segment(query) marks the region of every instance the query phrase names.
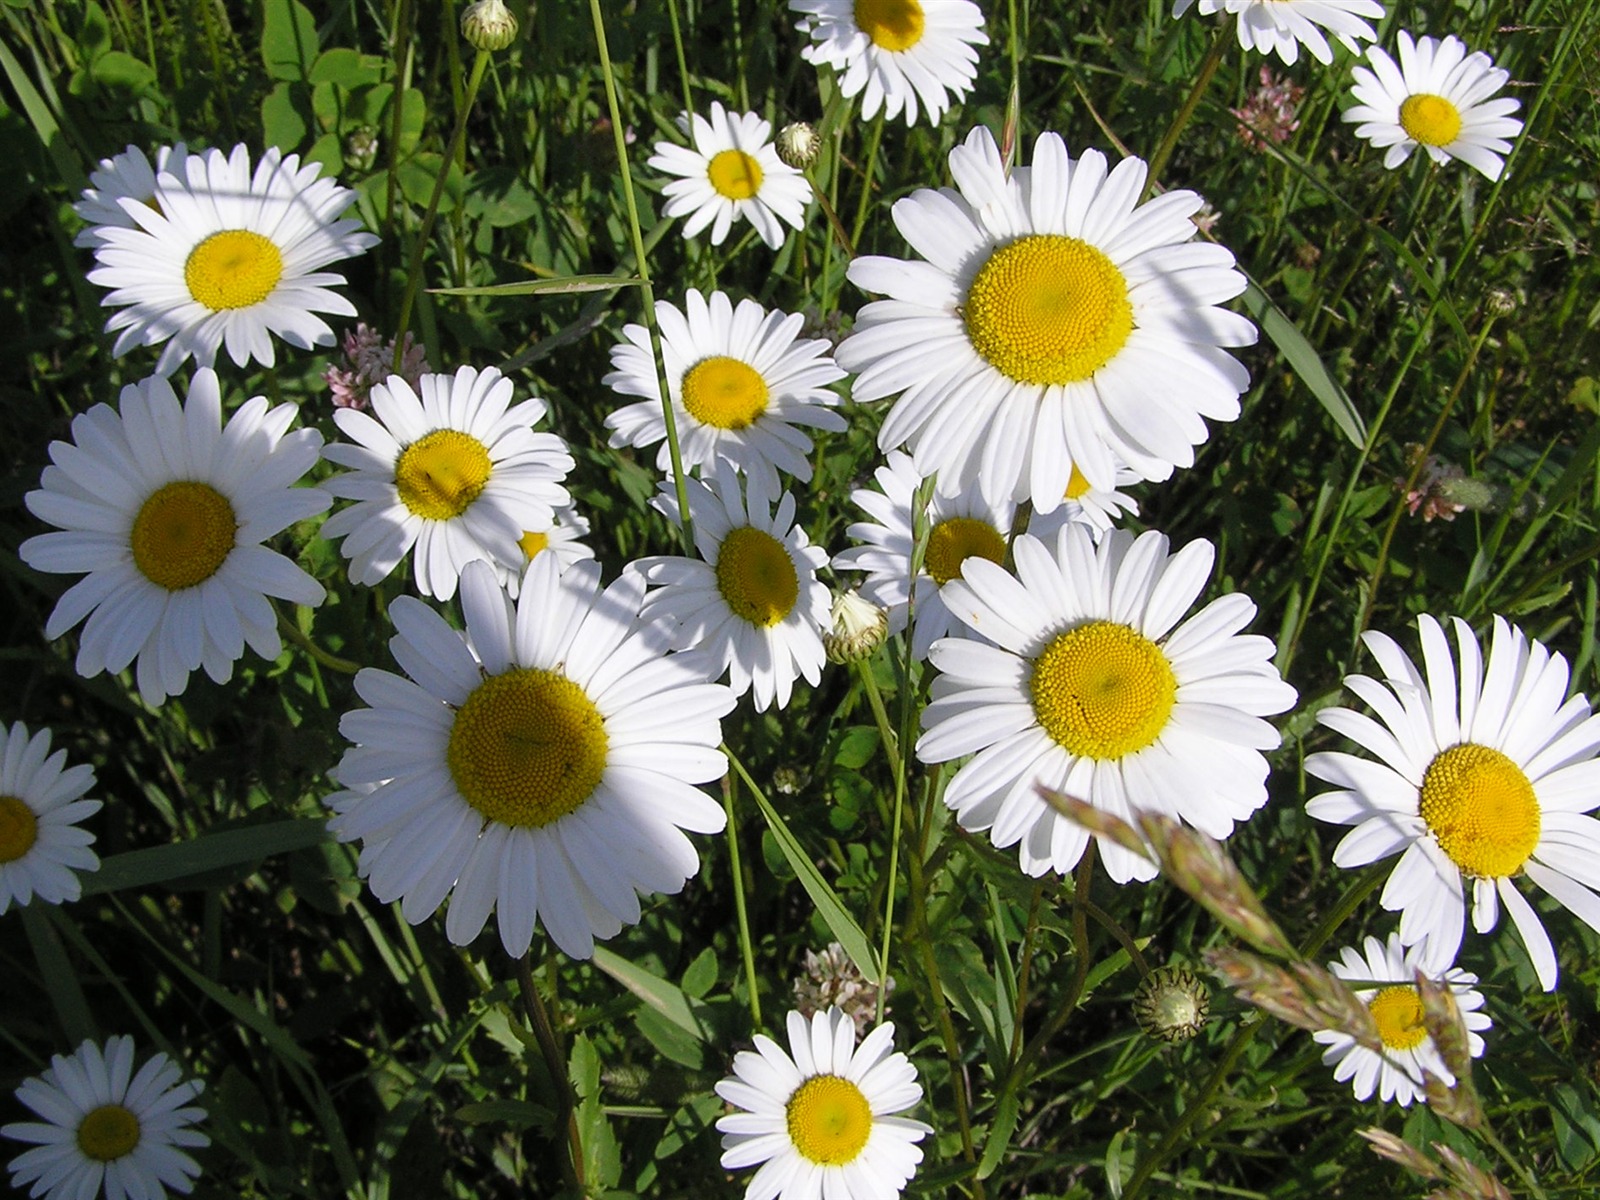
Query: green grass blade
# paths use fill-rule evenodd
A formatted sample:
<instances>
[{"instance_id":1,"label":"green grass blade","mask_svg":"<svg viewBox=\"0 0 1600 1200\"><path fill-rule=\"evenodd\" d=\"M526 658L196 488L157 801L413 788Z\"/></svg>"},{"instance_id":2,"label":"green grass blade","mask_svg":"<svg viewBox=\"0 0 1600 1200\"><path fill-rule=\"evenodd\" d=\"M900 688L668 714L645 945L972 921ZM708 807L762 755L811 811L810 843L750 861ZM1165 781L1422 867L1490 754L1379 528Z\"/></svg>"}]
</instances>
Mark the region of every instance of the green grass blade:
<instances>
[{"instance_id":1,"label":"green grass blade","mask_svg":"<svg viewBox=\"0 0 1600 1200\"><path fill-rule=\"evenodd\" d=\"M1251 280L1242 298L1243 306L1283 355L1296 374L1312 392L1347 438L1358 448L1364 446L1367 434L1365 423L1345 390L1330 373L1315 349L1294 324L1260 287Z\"/></svg>"},{"instance_id":2,"label":"green grass blade","mask_svg":"<svg viewBox=\"0 0 1600 1200\"><path fill-rule=\"evenodd\" d=\"M165 883L221 868L262 861L271 856L305 848L331 839L323 818L306 818L208 833L188 841L124 853L102 860L100 871L84 879L84 895L100 894Z\"/></svg>"}]
</instances>

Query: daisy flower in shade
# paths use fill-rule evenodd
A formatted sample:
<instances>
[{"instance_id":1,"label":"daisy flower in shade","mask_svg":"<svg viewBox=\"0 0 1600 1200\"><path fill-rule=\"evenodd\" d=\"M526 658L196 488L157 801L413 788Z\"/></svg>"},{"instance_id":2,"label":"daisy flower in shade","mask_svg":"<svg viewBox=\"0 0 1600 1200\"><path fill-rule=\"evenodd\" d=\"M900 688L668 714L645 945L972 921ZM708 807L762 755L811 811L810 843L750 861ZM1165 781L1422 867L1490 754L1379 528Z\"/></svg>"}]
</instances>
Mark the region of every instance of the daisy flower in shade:
<instances>
[{"instance_id":1,"label":"daisy flower in shade","mask_svg":"<svg viewBox=\"0 0 1600 1200\"><path fill-rule=\"evenodd\" d=\"M862 289L891 297L865 306L836 356L842 367L860 373L851 391L858 402L902 393L882 426L878 442L885 450L909 443L921 475L938 474L938 491L949 496L979 490L991 501L1030 499L1037 512L1050 513L1064 502L1075 466L1094 489L1113 489L1119 461L1143 479L1160 480L1193 461L1193 448L1209 436L1203 418L1235 420L1249 374L1223 347L1251 344L1257 333L1248 319L1214 306L1244 290L1246 281L1223 246L1192 242L1200 196L1180 189L1138 206L1146 175L1144 161L1129 157L1109 171L1105 157L1092 149L1074 163L1059 135L1044 133L1035 144L1033 165L1006 173L991 133L979 127L948 158L959 191L923 189L894 203L895 225L926 262L865 256L852 262L848 277Z\"/></svg>"},{"instance_id":2,"label":"daisy flower in shade","mask_svg":"<svg viewBox=\"0 0 1600 1200\"><path fill-rule=\"evenodd\" d=\"M11 1123L0 1128L0 1135L36 1145L10 1161L13 1189L32 1183L29 1196L58 1200L90 1200L102 1191L106 1200L162 1200L170 1191L188 1194L201 1168L185 1150L209 1146L209 1136L191 1127L207 1115L191 1103L205 1087L202 1080L181 1081L183 1071L163 1053L157 1053L135 1073L133 1038L115 1035L102 1047L89 1039L71 1056L53 1055L52 1064L42 1075L26 1079L15 1093L18 1100L43 1120Z\"/></svg>"},{"instance_id":3,"label":"daisy flower in shade","mask_svg":"<svg viewBox=\"0 0 1600 1200\"><path fill-rule=\"evenodd\" d=\"M732 1074L715 1085L717 1094L742 1111L718 1118L717 1127L724 1135L721 1166L735 1170L762 1164L747 1186L745 1200L878 1200L899 1195L923 1158L917 1143L933 1130L921 1121L895 1115L918 1104L923 1096L914 1065L893 1047L894 1024L880 1024L856 1047L856 1025L840 1007L814 1013L809 1022L798 1011L787 1014L789 1053L765 1035L754 1036L755 1050L736 1054Z\"/></svg>"},{"instance_id":4,"label":"daisy flower in shade","mask_svg":"<svg viewBox=\"0 0 1600 1200\"><path fill-rule=\"evenodd\" d=\"M980 8L969 0L790 0L790 10L804 15L797 28L813 40L801 53L805 61L840 72L839 88L846 99L863 93L861 115L870 119L881 110L891 119L903 113L908 126L916 124L920 104L930 124L937 125L954 97L961 100L973 86L978 58L976 46L988 44Z\"/></svg>"},{"instance_id":5,"label":"daisy flower in shade","mask_svg":"<svg viewBox=\"0 0 1600 1200\"><path fill-rule=\"evenodd\" d=\"M1385 1049L1382 1055L1358 1043L1350 1034L1333 1029L1313 1033L1314 1040L1328 1046L1323 1056L1324 1065L1335 1066L1334 1078L1340 1082L1352 1079L1355 1099L1366 1101L1377 1091L1380 1099L1406 1106L1426 1097L1424 1070L1452 1087L1456 1081L1426 1029L1422 1003L1414 982L1417 968L1450 990L1463 1017L1471 1057L1482 1057L1485 1046L1481 1033L1493 1024L1483 1011L1484 997L1474 989L1478 976L1455 967L1440 973L1426 962L1422 945L1406 948L1393 933L1385 943L1369 935L1364 942L1364 953L1351 946L1343 949L1339 961L1328 964L1335 975L1352 984L1357 996L1367 1005Z\"/></svg>"},{"instance_id":6,"label":"daisy flower in shade","mask_svg":"<svg viewBox=\"0 0 1600 1200\"><path fill-rule=\"evenodd\" d=\"M1238 632L1255 614L1255 603L1240 593L1225 594L1184 620L1206 583L1215 558L1211 543L1198 539L1170 555L1165 535L1111 530L1096 546L1087 528L1069 524L1051 545L1025 534L1012 543L1017 574L975 556L941 592L945 603L972 631L934 643L930 659L938 670L916 750L922 762L937 763L974 755L952 778L943 797L969 831L988 830L997 848L1020 844L1020 865L1028 875L1071 871L1087 846L1088 832L1058 814L1036 792L1040 786L1067 793L1130 821L1135 810L1157 810L1221 840L1266 801L1264 751L1278 747L1280 734L1262 717L1291 708L1297 695L1271 665L1272 641ZM1117 882L1154 877L1155 864L1103 839L1100 849L1109 874Z\"/></svg>"},{"instance_id":7,"label":"daisy flower in shade","mask_svg":"<svg viewBox=\"0 0 1600 1200\"><path fill-rule=\"evenodd\" d=\"M805 317L766 310L749 298L734 307L725 293L715 292L708 299L690 289L684 312L664 301L655 305L684 468L724 461L747 474L762 473L769 494L780 492L779 469L802 481L810 480L812 442L801 426L843 432L847 422L834 410L841 398L826 386L846 376L831 358L829 343L819 340L796 341ZM612 348L613 371L601 381L623 395L647 397L606 417L613 447L661 445L655 465L670 473L671 459L649 331L641 325L628 325L623 332L627 341Z\"/></svg>"},{"instance_id":8,"label":"daisy flower in shade","mask_svg":"<svg viewBox=\"0 0 1600 1200\"><path fill-rule=\"evenodd\" d=\"M1276 53L1286 65L1296 62L1301 44L1319 61L1329 65L1333 54L1323 30L1332 34L1352 52L1360 51L1356 39L1375 40L1376 32L1362 17L1383 18L1385 9L1375 0L1198 0L1201 15L1237 14L1237 37L1242 48L1263 53ZM1174 0L1173 17L1182 16L1196 0Z\"/></svg>"},{"instance_id":9,"label":"daisy flower in shade","mask_svg":"<svg viewBox=\"0 0 1600 1200\"><path fill-rule=\"evenodd\" d=\"M487 560L501 569L520 573L528 558L520 542L528 532L550 529L557 509L571 500L561 481L575 464L561 437L532 430L548 409L540 398L512 404L514 385L497 370L463 366L453 374L425 374L417 391L397 375L370 390L371 413L341 407L332 416L350 442L330 443L323 457L354 470L323 482L328 493L357 502L330 517L321 530L330 539L345 538L340 550L350 562L351 581L370 586L386 578L410 552L416 586L422 594L446 601L454 595L462 569L473 560Z\"/></svg>"},{"instance_id":10,"label":"daisy flower in shade","mask_svg":"<svg viewBox=\"0 0 1600 1200\"><path fill-rule=\"evenodd\" d=\"M240 144L228 156L215 149L186 157L183 175L170 169L158 175L152 203L121 203L135 227L97 226L96 267L87 278L111 290L102 305L121 309L107 321L107 332L120 331L113 352L119 356L134 346L167 343L156 366L157 374L168 375L191 354L200 366L211 366L221 345L239 367L253 359L269 367L276 361L270 333L301 349L334 344L333 330L315 313L355 316L354 306L331 288L345 283L344 276L319 270L328 264L360 254L379 239L359 230L360 220L338 218L355 200L355 193L319 176L322 167L269 147L252 173L248 151Z\"/></svg>"},{"instance_id":11,"label":"daisy flower in shade","mask_svg":"<svg viewBox=\"0 0 1600 1200\"><path fill-rule=\"evenodd\" d=\"M1126 514L1138 515L1138 502L1118 488L1139 483L1139 476L1119 464L1116 469L1115 486L1111 489L1095 489L1077 468L1073 468L1063 502L1052 513L1033 513L1029 520L1027 532L1043 540L1050 541L1064 524L1082 524L1091 530L1097 541Z\"/></svg>"},{"instance_id":12,"label":"daisy flower in shade","mask_svg":"<svg viewBox=\"0 0 1600 1200\"><path fill-rule=\"evenodd\" d=\"M157 205L157 174L169 173L181 179L186 175L187 148L184 143L157 148L154 167L141 148L129 145L123 153L103 160L90 176L90 187L84 190L81 199L73 205L74 212L89 225L75 236L74 245L91 248L102 243L105 228L138 229L137 221L122 208L122 199L153 207Z\"/></svg>"},{"instance_id":13,"label":"daisy flower in shade","mask_svg":"<svg viewBox=\"0 0 1600 1200\"><path fill-rule=\"evenodd\" d=\"M39 571L88 574L64 593L46 624L45 636L53 640L86 619L75 667L83 676L119 672L137 657L136 678L141 696L153 706L185 690L190 672L202 666L214 682L226 682L247 645L270 662L282 649L270 596L306 606L322 603L323 587L286 557L260 544L292 524L326 510L330 498L318 489L292 487L316 462L322 436L312 428L287 432L298 409L254 396L223 423L219 383L212 369L198 369L182 407L169 381L157 376L122 389L119 412L101 403L72 420L73 442L53 441L40 489L26 494L29 511L61 530L29 538L18 550L22 559Z\"/></svg>"},{"instance_id":14,"label":"daisy flower in shade","mask_svg":"<svg viewBox=\"0 0 1600 1200\"><path fill-rule=\"evenodd\" d=\"M1334 850L1334 863L1352 869L1400 853L1380 899L1386 909L1402 912L1398 937L1408 946L1427 940L1435 961L1452 962L1460 948L1468 904L1476 932L1493 930L1504 902L1546 991L1555 988L1557 957L1537 914L1514 882L1520 877L1540 888L1593 928L1600 931L1600 822L1586 815L1600 805L1600 725L1582 694L1566 698L1570 672L1566 659L1496 616L1486 666L1479 642L1465 621L1454 620L1455 656L1437 619L1419 616L1423 671L1389 637L1373 630L1362 635L1384 678L1350 675L1344 682L1378 719L1341 707L1323 708L1317 720L1354 741L1380 761L1340 752L1313 753L1306 761L1307 772L1339 789L1315 796L1305 807L1317 819L1355 827Z\"/></svg>"},{"instance_id":15,"label":"daisy flower in shade","mask_svg":"<svg viewBox=\"0 0 1600 1200\"><path fill-rule=\"evenodd\" d=\"M636 564L654 589L644 600L643 619L657 626L678 656L714 680L726 673L736 697L752 691L756 710L787 706L796 676L817 684L825 656L822 634L830 619L830 595L815 573L828 559L823 549L811 546L804 530L794 523L795 500L785 491L775 504L761 477L750 478L746 492L726 464L718 466L713 482L686 480L698 559L674 556L643 559ZM664 483L656 504L674 520L678 515L671 483Z\"/></svg>"},{"instance_id":16,"label":"daisy flower in shade","mask_svg":"<svg viewBox=\"0 0 1600 1200\"><path fill-rule=\"evenodd\" d=\"M551 525L543 530L525 530L518 543L523 553L523 563L516 570L493 562L497 577L512 599L517 599L522 578L528 564L547 551L554 557L561 571L577 562L595 558L593 549L579 540L590 533L590 522L571 505L556 509Z\"/></svg>"},{"instance_id":17,"label":"daisy flower in shade","mask_svg":"<svg viewBox=\"0 0 1600 1200\"><path fill-rule=\"evenodd\" d=\"M553 554L533 559L514 607L485 563L469 563L461 578L464 635L421 601L402 596L389 607L399 633L389 645L408 678L369 668L356 675L355 690L370 707L344 714L340 731L354 743L332 774L348 790L329 799L338 815L329 827L340 840L364 840L359 869L381 901L398 901L408 922L422 923L450 896L445 932L456 945L471 943L496 908L501 943L513 958L528 950L537 918L564 953L587 959L595 941L640 920L639 892L677 893L698 868L698 855L684 832L713 833L724 828L723 808L695 786L724 775L720 720L735 704L731 691L656 648L637 623L644 582L633 571L602 591L598 564L582 561L562 572Z\"/></svg>"},{"instance_id":18,"label":"daisy flower in shade","mask_svg":"<svg viewBox=\"0 0 1600 1200\"><path fill-rule=\"evenodd\" d=\"M667 217L688 216L682 235L691 239L709 226L713 246L722 244L736 219L748 219L764 242L776 250L785 240L781 222L800 229L813 192L801 172L781 162L771 139L771 124L754 113L730 114L713 101L709 121L695 113L679 117L679 125L691 135L693 149L660 141L647 164L666 174L679 177L663 187L668 200L663 211Z\"/></svg>"},{"instance_id":19,"label":"daisy flower in shade","mask_svg":"<svg viewBox=\"0 0 1600 1200\"><path fill-rule=\"evenodd\" d=\"M81 896L81 883L75 871L98 871L99 858L90 847L95 837L76 824L100 809L102 801L81 799L95 783L93 768L82 764L65 769L66 751L50 752L51 733L46 729L32 735L21 722L13 723L0 746L0 915L13 903L27 905L35 895L46 903L58 904Z\"/></svg>"},{"instance_id":20,"label":"daisy flower in shade","mask_svg":"<svg viewBox=\"0 0 1600 1200\"><path fill-rule=\"evenodd\" d=\"M923 481L910 455L891 450L886 465L875 470L878 489L863 488L852 491L852 502L874 520L851 524L846 531L850 538L865 543L837 554L831 564L835 571L860 570L868 573L860 588L863 598L888 612L890 634L897 634L906 627L909 611L915 611L912 648L915 659L925 660L934 641L960 626L940 597L941 585L960 577L962 565L973 554L999 564L1005 559L1015 506L1008 501L990 502L976 491L953 497L933 495L926 510L929 536L922 568L912 587L910 568L915 541L914 520L917 493Z\"/></svg>"},{"instance_id":21,"label":"daisy flower in shade","mask_svg":"<svg viewBox=\"0 0 1600 1200\"><path fill-rule=\"evenodd\" d=\"M1513 139L1524 125L1511 115L1521 106L1515 98L1489 99L1507 83L1509 72L1495 67L1484 52L1467 53L1465 45L1455 37L1413 39L1404 31L1399 33L1399 64L1377 46L1367 48L1372 70L1357 66L1353 94L1358 103L1342 114L1345 122L1360 122L1355 132L1378 148L1386 148L1384 167L1392 169L1402 164L1419 145L1439 165L1458 158L1492 180L1499 178Z\"/></svg>"}]
</instances>

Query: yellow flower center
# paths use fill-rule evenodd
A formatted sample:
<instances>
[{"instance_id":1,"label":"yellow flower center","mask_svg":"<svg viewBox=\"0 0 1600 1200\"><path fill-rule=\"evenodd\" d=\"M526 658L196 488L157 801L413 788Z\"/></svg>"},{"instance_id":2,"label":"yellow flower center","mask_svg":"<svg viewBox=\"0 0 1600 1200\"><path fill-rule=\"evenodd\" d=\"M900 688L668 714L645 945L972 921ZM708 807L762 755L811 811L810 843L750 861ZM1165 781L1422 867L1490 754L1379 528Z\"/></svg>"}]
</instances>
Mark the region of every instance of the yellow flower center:
<instances>
[{"instance_id":1,"label":"yellow flower center","mask_svg":"<svg viewBox=\"0 0 1600 1200\"><path fill-rule=\"evenodd\" d=\"M1453 103L1441 96L1423 93L1410 95L1401 105L1399 112L1401 126L1412 139L1421 144L1435 146L1447 146L1458 138L1462 125L1461 114Z\"/></svg>"},{"instance_id":2,"label":"yellow flower center","mask_svg":"<svg viewBox=\"0 0 1600 1200\"><path fill-rule=\"evenodd\" d=\"M1040 385L1063 384L1088 379L1122 349L1134 326L1127 285L1122 273L1101 250L1081 240L1061 235L1029 235L998 248L976 274L963 307L966 332L973 347L982 358L1013 381Z\"/></svg>"},{"instance_id":3,"label":"yellow flower center","mask_svg":"<svg viewBox=\"0 0 1600 1200\"><path fill-rule=\"evenodd\" d=\"M1422 1043L1428 1037L1421 1000L1417 991L1413 986L1398 985L1384 988L1369 1002L1369 1010L1383 1044L1393 1050L1410 1050Z\"/></svg>"},{"instance_id":4,"label":"yellow flower center","mask_svg":"<svg viewBox=\"0 0 1600 1200\"><path fill-rule=\"evenodd\" d=\"M76 1132L77 1145L84 1155L99 1162L109 1162L126 1156L140 1143L141 1128L138 1118L127 1108L119 1104L105 1104L94 1109L84 1116Z\"/></svg>"},{"instance_id":5,"label":"yellow flower center","mask_svg":"<svg viewBox=\"0 0 1600 1200\"><path fill-rule=\"evenodd\" d=\"M1464 743L1442 751L1430 763L1424 775L1419 804L1420 815L1448 857L1467 875L1489 878L1513 876L1537 846L1541 831L1540 808L1532 786L1522 770L1503 753L1477 743Z\"/></svg>"},{"instance_id":6,"label":"yellow flower center","mask_svg":"<svg viewBox=\"0 0 1600 1200\"><path fill-rule=\"evenodd\" d=\"M952 517L939 522L930 532L924 566L939 586L960 577L963 564L967 558L976 555L998 564L1003 563L1007 546L1003 535L986 521L965 517Z\"/></svg>"},{"instance_id":7,"label":"yellow flower center","mask_svg":"<svg viewBox=\"0 0 1600 1200\"><path fill-rule=\"evenodd\" d=\"M404 449L395 463L395 477L400 499L412 513L425 519L443 521L459 517L481 494L489 479L492 467L486 446L470 435L451 428L431 432Z\"/></svg>"},{"instance_id":8,"label":"yellow flower center","mask_svg":"<svg viewBox=\"0 0 1600 1200\"><path fill-rule=\"evenodd\" d=\"M227 230L210 235L190 252L184 267L185 282L193 299L212 311L246 308L260 303L271 295L283 275L283 261L278 247L268 238L249 230Z\"/></svg>"},{"instance_id":9,"label":"yellow flower center","mask_svg":"<svg viewBox=\"0 0 1600 1200\"><path fill-rule=\"evenodd\" d=\"M786 1120L789 1137L800 1154L811 1162L824 1165L841 1165L854 1161L867 1143L872 1129L872 1114L867 1099L856 1084L836 1075L816 1075L807 1079L793 1092L786 1105Z\"/></svg>"},{"instance_id":10,"label":"yellow flower center","mask_svg":"<svg viewBox=\"0 0 1600 1200\"><path fill-rule=\"evenodd\" d=\"M737 430L746 428L766 411L769 395L765 380L760 373L743 361L728 356L716 356L702 360L687 371L682 382L683 405L692 416L703 424L722 429Z\"/></svg>"},{"instance_id":11,"label":"yellow flower center","mask_svg":"<svg viewBox=\"0 0 1600 1200\"><path fill-rule=\"evenodd\" d=\"M1091 490L1089 482L1074 464L1065 493L1066 499L1075 501L1079 500Z\"/></svg>"},{"instance_id":12,"label":"yellow flower center","mask_svg":"<svg viewBox=\"0 0 1600 1200\"><path fill-rule=\"evenodd\" d=\"M216 574L235 546L238 523L231 503L209 484L179 480L162 486L143 503L133 523L129 542L137 569L150 581L172 592L197 585Z\"/></svg>"},{"instance_id":13,"label":"yellow flower center","mask_svg":"<svg viewBox=\"0 0 1600 1200\"><path fill-rule=\"evenodd\" d=\"M855 0L853 11L856 24L878 48L891 52L902 52L917 44L923 36L925 25L923 5L916 0Z\"/></svg>"},{"instance_id":14,"label":"yellow flower center","mask_svg":"<svg viewBox=\"0 0 1600 1200\"><path fill-rule=\"evenodd\" d=\"M1177 683L1168 659L1157 645L1127 625L1097 619L1058 634L1036 659L1030 684L1031 697L1039 723L1054 740L1074 756L1103 760L1119 759L1153 744L1166 724L1174 705Z\"/></svg>"},{"instance_id":15,"label":"yellow flower center","mask_svg":"<svg viewBox=\"0 0 1600 1200\"><path fill-rule=\"evenodd\" d=\"M799 584L796 569L784 545L768 533L747 526L732 530L721 543L715 573L719 591L735 616L759 627L768 627L778 624L792 611L798 598Z\"/></svg>"},{"instance_id":16,"label":"yellow flower center","mask_svg":"<svg viewBox=\"0 0 1600 1200\"><path fill-rule=\"evenodd\" d=\"M37 819L31 808L21 799L7 795L0 795L0 864L16 861L29 852L37 838Z\"/></svg>"},{"instance_id":17,"label":"yellow flower center","mask_svg":"<svg viewBox=\"0 0 1600 1200\"><path fill-rule=\"evenodd\" d=\"M607 761L608 739L603 718L581 687L552 670L516 668L484 680L467 698L456 714L447 748L447 763L457 789L468 804L489 820L516 827L542 827L576 810L592 795L603 774Z\"/></svg>"},{"instance_id":18,"label":"yellow flower center","mask_svg":"<svg viewBox=\"0 0 1600 1200\"><path fill-rule=\"evenodd\" d=\"M528 561L532 560L548 547L549 541L548 533L525 531L518 543Z\"/></svg>"},{"instance_id":19,"label":"yellow flower center","mask_svg":"<svg viewBox=\"0 0 1600 1200\"><path fill-rule=\"evenodd\" d=\"M729 200L748 200L758 193L763 181L763 171L756 159L745 152L735 149L727 149L718 153L711 159L708 169L708 178L715 191Z\"/></svg>"}]
</instances>

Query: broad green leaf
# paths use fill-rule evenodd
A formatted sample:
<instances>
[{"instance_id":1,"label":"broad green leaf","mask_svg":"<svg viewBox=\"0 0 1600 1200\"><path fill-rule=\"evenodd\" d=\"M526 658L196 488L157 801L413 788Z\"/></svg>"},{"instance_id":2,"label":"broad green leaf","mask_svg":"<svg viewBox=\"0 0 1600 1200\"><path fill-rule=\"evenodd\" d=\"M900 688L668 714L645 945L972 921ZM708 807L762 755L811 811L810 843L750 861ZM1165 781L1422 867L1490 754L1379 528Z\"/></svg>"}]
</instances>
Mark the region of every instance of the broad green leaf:
<instances>
[{"instance_id":1,"label":"broad green leaf","mask_svg":"<svg viewBox=\"0 0 1600 1200\"><path fill-rule=\"evenodd\" d=\"M265 143L276 147L285 153L293 152L303 143L310 126L310 115L303 87L289 82L278 82L263 100L260 107Z\"/></svg>"},{"instance_id":2,"label":"broad green leaf","mask_svg":"<svg viewBox=\"0 0 1600 1200\"><path fill-rule=\"evenodd\" d=\"M1296 374L1313 393L1345 435L1358 447L1364 446L1366 439L1365 423L1345 390L1331 375L1315 349L1282 310L1252 280L1241 298L1244 307L1281 352Z\"/></svg>"},{"instance_id":3,"label":"broad green leaf","mask_svg":"<svg viewBox=\"0 0 1600 1200\"><path fill-rule=\"evenodd\" d=\"M522 281L504 284L477 287L431 288L425 290L433 294L450 295L504 296L570 294L615 290L624 287L636 286L643 282L640 278L608 275L584 275Z\"/></svg>"},{"instance_id":4,"label":"broad green leaf","mask_svg":"<svg viewBox=\"0 0 1600 1200\"><path fill-rule=\"evenodd\" d=\"M307 818L218 831L179 843L128 852L103 859L99 871L83 878L85 896L167 883L221 868L254 862L331 840L324 818Z\"/></svg>"},{"instance_id":5,"label":"broad green leaf","mask_svg":"<svg viewBox=\"0 0 1600 1200\"><path fill-rule=\"evenodd\" d=\"M603 947L596 945L593 959L594 965L614 979L673 1024L699 1041L706 1041L711 1030L703 1017L707 1006L687 995L677 986Z\"/></svg>"},{"instance_id":6,"label":"broad green leaf","mask_svg":"<svg viewBox=\"0 0 1600 1200\"><path fill-rule=\"evenodd\" d=\"M27 904L20 909L19 917L38 966L45 993L54 1007L67 1041L73 1044L96 1037L98 1032L77 975L55 928L43 905Z\"/></svg>"},{"instance_id":7,"label":"broad green leaf","mask_svg":"<svg viewBox=\"0 0 1600 1200\"><path fill-rule=\"evenodd\" d=\"M300 0L264 0L261 47L262 59L269 76L276 79L293 80L308 80L318 50L315 18Z\"/></svg>"},{"instance_id":8,"label":"broad green leaf","mask_svg":"<svg viewBox=\"0 0 1600 1200\"><path fill-rule=\"evenodd\" d=\"M554 1123L555 1115L548 1107L521 1100L487 1100L465 1105L457 1109L453 1114L456 1120L466 1124L507 1124L519 1131L534 1127L545 1128Z\"/></svg>"},{"instance_id":9,"label":"broad green leaf","mask_svg":"<svg viewBox=\"0 0 1600 1200\"><path fill-rule=\"evenodd\" d=\"M993 1173L1010 1145L1018 1121L1019 1105L1016 1089L1005 1091L1000 1098L978 1168L977 1178L986 1179Z\"/></svg>"}]
</instances>

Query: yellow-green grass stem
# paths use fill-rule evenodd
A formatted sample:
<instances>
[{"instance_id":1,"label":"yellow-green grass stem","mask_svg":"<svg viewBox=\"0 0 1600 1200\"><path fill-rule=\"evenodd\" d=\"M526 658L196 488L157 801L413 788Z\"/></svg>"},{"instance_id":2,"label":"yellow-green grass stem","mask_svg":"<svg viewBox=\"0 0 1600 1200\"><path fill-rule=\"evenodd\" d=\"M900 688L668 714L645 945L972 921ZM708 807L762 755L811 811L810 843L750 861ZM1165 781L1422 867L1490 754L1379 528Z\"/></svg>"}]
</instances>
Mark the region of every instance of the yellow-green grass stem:
<instances>
[{"instance_id":1,"label":"yellow-green grass stem","mask_svg":"<svg viewBox=\"0 0 1600 1200\"><path fill-rule=\"evenodd\" d=\"M667 7L676 61L683 97L684 113L691 118L694 113L693 97L679 7L679 0L667 0Z\"/></svg>"},{"instance_id":2,"label":"yellow-green grass stem","mask_svg":"<svg viewBox=\"0 0 1600 1200\"><path fill-rule=\"evenodd\" d=\"M723 801L726 817L726 832L740 945L748 992L748 1004L754 1028L761 1029L762 1023L758 984L745 892L745 880L739 843L734 796L734 773L724 778Z\"/></svg>"},{"instance_id":3,"label":"yellow-green grass stem","mask_svg":"<svg viewBox=\"0 0 1600 1200\"><path fill-rule=\"evenodd\" d=\"M861 189L850 239L851 246L859 246L873 197L874 180L885 121L884 113L881 109L873 121L869 137L868 151L862 169Z\"/></svg>"},{"instance_id":4,"label":"yellow-green grass stem","mask_svg":"<svg viewBox=\"0 0 1600 1200\"><path fill-rule=\"evenodd\" d=\"M1225 17L1217 25L1213 41L1201 63L1190 91L1149 161L1144 198L1151 196L1176 146L1216 73L1233 33L1233 18Z\"/></svg>"},{"instance_id":5,"label":"yellow-green grass stem","mask_svg":"<svg viewBox=\"0 0 1600 1200\"><path fill-rule=\"evenodd\" d=\"M883 747L893 769L894 791L889 863L886 876L882 936L879 958L879 969L884 982L878 990L876 1020L881 1023L884 1017L893 935L899 852L902 833L907 767L900 755L901 739L891 726L881 692L873 675L870 658L854 664L873 713Z\"/></svg>"},{"instance_id":6,"label":"yellow-green grass stem","mask_svg":"<svg viewBox=\"0 0 1600 1200\"><path fill-rule=\"evenodd\" d=\"M530 956L532 951L526 951L514 961L523 1005L546 1065L558 1103L557 1124L565 1129L560 1167L565 1182L574 1195L585 1195L584 1156L574 1097L568 1078L567 1064L558 1042L546 1007L533 977Z\"/></svg>"}]
</instances>

